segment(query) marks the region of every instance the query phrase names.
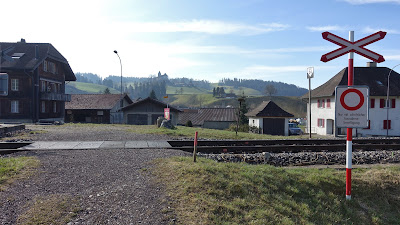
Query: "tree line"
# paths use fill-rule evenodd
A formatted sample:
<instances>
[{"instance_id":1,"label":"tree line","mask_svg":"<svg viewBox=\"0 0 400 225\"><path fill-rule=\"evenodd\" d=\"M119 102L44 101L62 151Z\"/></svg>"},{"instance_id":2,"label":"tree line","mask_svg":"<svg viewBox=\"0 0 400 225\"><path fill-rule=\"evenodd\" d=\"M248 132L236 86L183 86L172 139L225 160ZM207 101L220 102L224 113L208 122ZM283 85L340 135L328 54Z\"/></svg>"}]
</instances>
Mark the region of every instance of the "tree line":
<instances>
[{"instance_id":1,"label":"tree line","mask_svg":"<svg viewBox=\"0 0 400 225\"><path fill-rule=\"evenodd\" d=\"M256 79L238 79L236 78L232 79L228 78L224 78L219 81L219 85L222 86L233 86L234 88L243 87L251 88L260 91L261 93L265 93L268 95L287 96L301 96L306 93L307 93L308 89L302 88L292 84L282 83L284 82L267 81ZM266 93L267 91L266 88L267 86L271 87L272 86L276 89L276 93L272 90L273 94L270 94L271 92Z\"/></svg>"}]
</instances>

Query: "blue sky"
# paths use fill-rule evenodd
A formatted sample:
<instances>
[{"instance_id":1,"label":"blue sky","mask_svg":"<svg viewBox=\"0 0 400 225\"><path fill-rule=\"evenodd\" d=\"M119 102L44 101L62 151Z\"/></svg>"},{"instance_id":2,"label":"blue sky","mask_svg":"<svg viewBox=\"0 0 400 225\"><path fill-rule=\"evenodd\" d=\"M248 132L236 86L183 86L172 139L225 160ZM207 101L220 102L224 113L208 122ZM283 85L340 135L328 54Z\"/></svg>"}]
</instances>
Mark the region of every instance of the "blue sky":
<instances>
[{"instance_id":1,"label":"blue sky","mask_svg":"<svg viewBox=\"0 0 400 225\"><path fill-rule=\"evenodd\" d=\"M119 60L112 50L118 50L123 66L123 76L133 76L146 77L159 71L166 73L171 77L186 77L200 80L204 79L215 82L223 78L259 79L285 82L308 88L306 69L311 66L315 68L315 78L311 80L313 88L325 82L347 65L348 57L343 56L326 63L319 61L322 55L339 47L321 38L321 32L328 31L346 39L350 30L354 31L357 40L380 30L387 32L386 38L365 47L384 56L386 61L378 65L391 68L400 63L400 0L310 0L306 1L218 0L161 0L107 1L103 0L91 1L73 0L60 2L59 1L10 1L0 4L2 8L2 42L14 42L24 38L28 42L48 42L53 44L68 60L74 72L92 72L104 77L111 75L120 75ZM364 67L368 60L360 56L355 56L354 65Z\"/></svg>"}]
</instances>

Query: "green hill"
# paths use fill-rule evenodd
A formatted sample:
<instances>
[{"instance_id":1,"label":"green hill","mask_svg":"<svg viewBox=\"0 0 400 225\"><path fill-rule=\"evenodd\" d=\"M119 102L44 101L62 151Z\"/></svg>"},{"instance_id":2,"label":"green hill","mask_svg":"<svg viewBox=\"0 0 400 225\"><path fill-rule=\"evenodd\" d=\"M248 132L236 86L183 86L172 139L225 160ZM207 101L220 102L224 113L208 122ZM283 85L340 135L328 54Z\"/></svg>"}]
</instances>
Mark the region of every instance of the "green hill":
<instances>
[{"instance_id":1,"label":"green hill","mask_svg":"<svg viewBox=\"0 0 400 225\"><path fill-rule=\"evenodd\" d=\"M180 94L182 90L182 94L186 95L197 94L203 94L212 93L212 89L211 91L203 88L193 87L181 87L167 86L167 91L166 91L168 95L173 94Z\"/></svg>"},{"instance_id":2,"label":"green hill","mask_svg":"<svg viewBox=\"0 0 400 225\"><path fill-rule=\"evenodd\" d=\"M264 95L259 91L251 88L244 87L240 87L236 88L232 86L221 86L217 84L219 83L213 83L210 85L214 88L219 87L223 87L226 94L227 93L231 93L231 92L236 94L237 95L241 95L244 93L245 96L260 96ZM211 91L212 93L212 90Z\"/></svg>"},{"instance_id":3,"label":"green hill","mask_svg":"<svg viewBox=\"0 0 400 225\"><path fill-rule=\"evenodd\" d=\"M66 84L66 93L69 94L80 94L103 93L107 86L97 84L80 82L71 82ZM109 88L109 89L112 94L116 94L120 93L120 91L113 88Z\"/></svg>"}]
</instances>

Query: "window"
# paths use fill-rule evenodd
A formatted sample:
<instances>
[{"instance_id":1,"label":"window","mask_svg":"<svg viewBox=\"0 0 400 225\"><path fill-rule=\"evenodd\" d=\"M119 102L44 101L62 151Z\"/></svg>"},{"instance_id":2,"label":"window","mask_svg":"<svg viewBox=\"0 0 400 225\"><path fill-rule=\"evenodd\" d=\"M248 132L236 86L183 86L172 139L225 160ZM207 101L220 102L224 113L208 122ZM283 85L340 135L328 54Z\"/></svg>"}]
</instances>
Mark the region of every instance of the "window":
<instances>
[{"instance_id":1,"label":"window","mask_svg":"<svg viewBox=\"0 0 400 225\"><path fill-rule=\"evenodd\" d=\"M48 71L51 73L56 74L56 64L52 62L48 62Z\"/></svg>"},{"instance_id":2,"label":"window","mask_svg":"<svg viewBox=\"0 0 400 225\"><path fill-rule=\"evenodd\" d=\"M370 108L375 108L375 99L371 98L370 101Z\"/></svg>"},{"instance_id":3,"label":"window","mask_svg":"<svg viewBox=\"0 0 400 225\"><path fill-rule=\"evenodd\" d=\"M57 111L57 102L53 102L53 112L56 113Z\"/></svg>"},{"instance_id":4,"label":"window","mask_svg":"<svg viewBox=\"0 0 400 225\"><path fill-rule=\"evenodd\" d=\"M322 99L322 108L325 108L325 99Z\"/></svg>"},{"instance_id":5,"label":"window","mask_svg":"<svg viewBox=\"0 0 400 225\"><path fill-rule=\"evenodd\" d=\"M46 106L45 101L42 101L41 104L41 112L44 113L46 112Z\"/></svg>"},{"instance_id":6,"label":"window","mask_svg":"<svg viewBox=\"0 0 400 225\"><path fill-rule=\"evenodd\" d=\"M383 129L391 129L391 120L384 120L383 123Z\"/></svg>"},{"instance_id":7,"label":"window","mask_svg":"<svg viewBox=\"0 0 400 225\"><path fill-rule=\"evenodd\" d=\"M46 81L41 81L40 84L41 82L40 86L41 92L46 92Z\"/></svg>"},{"instance_id":8,"label":"window","mask_svg":"<svg viewBox=\"0 0 400 225\"><path fill-rule=\"evenodd\" d=\"M318 98L317 103L317 107L320 108L321 106L321 102Z\"/></svg>"},{"instance_id":9,"label":"window","mask_svg":"<svg viewBox=\"0 0 400 225\"><path fill-rule=\"evenodd\" d=\"M0 96L7 96L8 94L8 74L6 73L0 73Z\"/></svg>"},{"instance_id":10,"label":"window","mask_svg":"<svg viewBox=\"0 0 400 225\"><path fill-rule=\"evenodd\" d=\"M46 73L48 70L48 62L45 60L43 64L43 69Z\"/></svg>"},{"instance_id":11,"label":"window","mask_svg":"<svg viewBox=\"0 0 400 225\"><path fill-rule=\"evenodd\" d=\"M19 87L19 80L17 79L11 79L11 90L14 91L18 91Z\"/></svg>"},{"instance_id":12,"label":"window","mask_svg":"<svg viewBox=\"0 0 400 225\"><path fill-rule=\"evenodd\" d=\"M384 108L385 106L385 99L380 99L380 108Z\"/></svg>"},{"instance_id":13,"label":"window","mask_svg":"<svg viewBox=\"0 0 400 225\"><path fill-rule=\"evenodd\" d=\"M327 98L327 108L331 108L330 102L331 103L329 98L328 100Z\"/></svg>"},{"instance_id":14,"label":"window","mask_svg":"<svg viewBox=\"0 0 400 225\"><path fill-rule=\"evenodd\" d=\"M324 125L324 119L318 119L317 124L318 127L322 127L323 129Z\"/></svg>"},{"instance_id":15,"label":"window","mask_svg":"<svg viewBox=\"0 0 400 225\"><path fill-rule=\"evenodd\" d=\"M371 121L369 119L368 121L368 127L364 128L365 129L370 129L370 127L371 123L370 125Z\"/></svg>"},{"instance_id":16,"label":"window","mask_svg":"<svg viewBox=\"0 0 400 225\"><path fill-rule=\"evenodd\" d=\"M11 113L19 113L19 101L17 100L12 100L11 103Z\"/></svg>"}]
</instances>

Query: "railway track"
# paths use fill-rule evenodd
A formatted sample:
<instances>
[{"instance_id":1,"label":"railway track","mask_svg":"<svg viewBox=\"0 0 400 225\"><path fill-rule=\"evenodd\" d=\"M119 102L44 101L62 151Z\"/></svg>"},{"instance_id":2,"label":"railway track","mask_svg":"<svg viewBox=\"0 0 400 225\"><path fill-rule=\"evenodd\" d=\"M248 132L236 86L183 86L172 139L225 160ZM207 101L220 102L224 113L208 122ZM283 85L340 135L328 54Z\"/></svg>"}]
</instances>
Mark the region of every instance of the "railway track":
<instances>
[{"instance_id":1,"label":"railway track","mask_svg":"<svg viewBox=\"0 0 400 225\"><path fill-rule=\"evenodd\" d=\"M273 153L288 152L296 153L297 152L322 152L320 151L334 152L345 151L346 147L346 140L342 139L302 139L300 140L241 140L237 141L235 140L229 141L225 140L215 141L198 141L197 151L203 153L252 153L269 152ZM400 150L400 139L396 138L387 139L377 138L375 139L353 139L353 151L358 151L362 150L366 151L383 150ZM171 146L178 149L189 152L193 151L193 141L168 141Z\"/></svg>"}]
</instances>

